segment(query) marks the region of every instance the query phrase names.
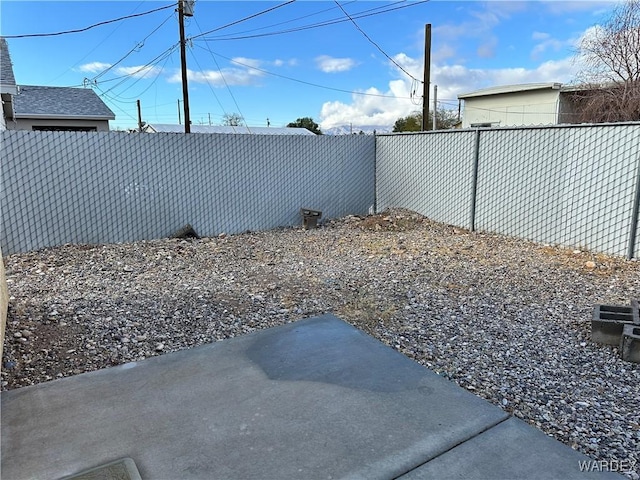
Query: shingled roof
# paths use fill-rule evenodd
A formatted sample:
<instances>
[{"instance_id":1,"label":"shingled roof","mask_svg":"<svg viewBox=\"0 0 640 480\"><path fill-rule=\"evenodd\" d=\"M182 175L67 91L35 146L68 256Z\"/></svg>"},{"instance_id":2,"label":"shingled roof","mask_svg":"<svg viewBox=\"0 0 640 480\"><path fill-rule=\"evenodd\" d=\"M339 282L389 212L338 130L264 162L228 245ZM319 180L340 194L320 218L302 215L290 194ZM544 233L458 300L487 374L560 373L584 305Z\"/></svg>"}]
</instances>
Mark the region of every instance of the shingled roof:
<instances>
[{"instance_id":1,"label":"shingled roof","mask_svg":"<svg viewBox=\"0 0 640 480\"><path fill-rule=\"evenodd\" d=\"M7 43L5 39L0 37L0 93L4 93L15 94L17 90L11 60Z\"/></svg>"},{"instance_id":2,"label":"shingled roof","mask_svg":"<svg viewBox=\"0 0 640 480\"><path fill-rule=\"evenodd\" d=\"M110 120L115 119L115 115L98 96L93 90L82 88L35 86L24 86L20 85L18 95L14 96L15 114L16 118L56 118Z\"/></svg>"}]
</instances>

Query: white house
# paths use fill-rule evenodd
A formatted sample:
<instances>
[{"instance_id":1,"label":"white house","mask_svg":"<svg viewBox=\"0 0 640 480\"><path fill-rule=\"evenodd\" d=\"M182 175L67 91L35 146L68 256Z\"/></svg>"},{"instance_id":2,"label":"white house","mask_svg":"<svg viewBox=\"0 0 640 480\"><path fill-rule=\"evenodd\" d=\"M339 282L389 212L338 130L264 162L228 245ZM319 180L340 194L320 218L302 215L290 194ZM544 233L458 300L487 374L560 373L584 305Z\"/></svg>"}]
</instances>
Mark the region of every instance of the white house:
<instances>
[{"instance_id":1,"label":"white house","mask_svg":"<svg viewBox=\"0 0 640 480\"><path fill-rule=\"evenodd\" d=\"M563 123L571 123L575 113L572 104L565 93L576 91L577 87L573 86L563 87L561 83L535 83L494 87L458 95L459 100L464 100L462 128L475 127L521 126L548 125Z\"/></svg>"}]
</instances>

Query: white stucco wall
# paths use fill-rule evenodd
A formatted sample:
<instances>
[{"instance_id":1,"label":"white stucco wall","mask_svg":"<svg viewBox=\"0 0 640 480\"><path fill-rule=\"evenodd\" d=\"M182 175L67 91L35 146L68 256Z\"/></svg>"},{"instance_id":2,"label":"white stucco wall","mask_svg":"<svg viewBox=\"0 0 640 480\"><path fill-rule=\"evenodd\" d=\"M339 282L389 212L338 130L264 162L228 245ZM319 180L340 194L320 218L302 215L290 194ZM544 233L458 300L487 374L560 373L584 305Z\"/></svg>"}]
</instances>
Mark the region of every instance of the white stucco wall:
<instances>
[{"instance_id":1,"label":"white stucco wall","mask_svg":"<svg viewBox=\"0 0 640 480\"><path fill-rule=\"evenodd\" d=\"M559 89L549 89L497 94L484 96L464 98L463 129L479 124L490 123L494 126L521 126L550 125L559 123L557 118L559 95Z\"/></svg>"}]
</instances>

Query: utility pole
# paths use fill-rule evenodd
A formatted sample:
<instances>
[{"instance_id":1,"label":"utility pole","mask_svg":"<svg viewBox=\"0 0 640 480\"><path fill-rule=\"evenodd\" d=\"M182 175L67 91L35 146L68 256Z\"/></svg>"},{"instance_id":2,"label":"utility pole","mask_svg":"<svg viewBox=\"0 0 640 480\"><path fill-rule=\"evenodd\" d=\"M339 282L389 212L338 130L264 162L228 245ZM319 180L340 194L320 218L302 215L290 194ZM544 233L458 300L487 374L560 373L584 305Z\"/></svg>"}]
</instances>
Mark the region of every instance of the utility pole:
<instances>
[{"instance_id":1,"label":"utility pole","mask_svg":"<svg viewBox=\"0 0 640 480\"><path fill-rule=\"evenodd\" d=\"M211 126L211 116L209 112L208 115L209 126Z\"/></svg>"},{"instance_id":2,"label":"utility pole","mask_svg":"<svg viewBox=\"0 0 640 480\"><path fill-rule=\"evenodd\" d=\"M425 42L424 65L423 94L422 130L426 132L428 123L429 105L430 74L431 42L431 24L425 24Z\"/></svg>"},{"instance_id":3,"label":"utility pole","mask_svg":"<svg viewBox=\"0 0 640 480\"><path fill-rule=\"evenodd\" d=\"M138 128L139 133L142 133L143 125L143 123L141 113L141 103L139 99L135 102L137 103L138 123Z\"/></svg>"},{"instance_id":4,"label":"utility pole","mask_svg":"<svg viewBox=\"0 0 640 480\"><path fill-rule=\"evenodd\" d=\"M437 121L436 111L437 113L437 85L434 85L434 90L433 109L432 130L436 130L437 129L436 125Z\"/></svg>"},{"instance_id":5,"label":"utility pole","mask_svg":"<svg viewBox=\"0 0 640 480\"><path fill-rule=\"evenodd\" d=\"M179 98L177 101L178 105L178 123L181 124L181 114L180 101Z\"/></svg>"},{"instance_id":6,"label":"utility pole","mask_svg":"<svg viewBox=\"0 0 640 480\"><path fill-rule=\"evenodd\" d=\"M189 2L189 0L178 0L179 27L180 39L181 66L182 76L182 83L185 124L185 133L190 133L190 123L191 125L189 110L188 88L187 75L186 52L186 43L184 25L184 16L193 16L193 4L190 2L185 10L185 4Z\"/></svg>"}]
</instances>

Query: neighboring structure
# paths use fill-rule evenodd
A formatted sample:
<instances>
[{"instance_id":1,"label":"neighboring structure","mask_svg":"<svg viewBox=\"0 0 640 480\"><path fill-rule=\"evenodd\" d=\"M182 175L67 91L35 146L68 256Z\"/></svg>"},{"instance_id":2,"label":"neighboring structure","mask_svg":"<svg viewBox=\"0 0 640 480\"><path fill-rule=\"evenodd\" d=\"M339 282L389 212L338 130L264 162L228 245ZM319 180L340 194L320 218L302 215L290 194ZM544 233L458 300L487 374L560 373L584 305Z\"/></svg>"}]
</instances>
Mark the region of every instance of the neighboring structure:
<instances>
[{"instance_id":1,"label":"neighboring structure","mask_svg":"<svg viewBox=\"0 0 640 480\"><path fill-rule=\"evenodd\" d=\"M37 86L17 86L15 80L10 56L7 43L4 38L0 38L0 93L2 100L2 119L0 123L0 130L44 130L67 131L109 131L109 120L115 120L115 115L98 96L93 90L80 88Z\"/></svg>"},{"instance_id":2,"label":"neighboring structure","mask_svg":"<svg viewBox=\"0 0 640 480\"><path fill-rule=\"evenodd\" d=\"M2 107L2 115L0 119L0 131L6 129L6 118L13 119L13 96L17 94L17 88L15 80L7 43L5 39L0 37L0 96Z\"/></svg>"},{"instance_id":3,"label":"neighboring structure","mask_svg":"<svg viewBox=\"0 0 640 480\"><path fill-rule=\"evenodd\" d=\"M8 123L7 129L32 130L80 131L109 131L109 120L115 120L115 115L98 96L93 90L82 88L35 86L19 86L18 93L14 98L14 124Z\"/></svg>"},{"instance_id":4,"label":"neighboring structure","mask_svg":"<svg viewBox=\"0 0 640 480\"><path fill-rule=\"evenodd\" d=\"M568 98L567 93L575 91L580 88L575 86L563 87L561 83L537 83L494 87L458 95L459 100L464 100L463 121L462 128L477 127L521 126L546 125L565 123L571 123L575 116L574 103Z\"/></svg>"},{"instance_id":5,"label":"neighboring structure","mask_svg":"<svg viewBox=\"0 0 640 480\"><path fill-rule=\"evenodd\" d=\"M257 127L235 126L225 126L191 125L191 133L222 134L249 134L272 135L315 135L314 133L305 128L283 127ZM184 133L184 125L164 124L146 124L141 131L144 133Z\"/></svg>"}]
</instances>

